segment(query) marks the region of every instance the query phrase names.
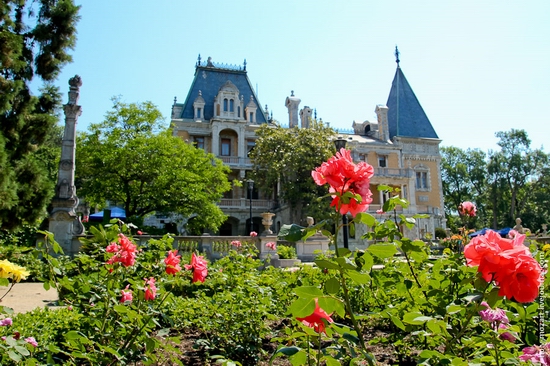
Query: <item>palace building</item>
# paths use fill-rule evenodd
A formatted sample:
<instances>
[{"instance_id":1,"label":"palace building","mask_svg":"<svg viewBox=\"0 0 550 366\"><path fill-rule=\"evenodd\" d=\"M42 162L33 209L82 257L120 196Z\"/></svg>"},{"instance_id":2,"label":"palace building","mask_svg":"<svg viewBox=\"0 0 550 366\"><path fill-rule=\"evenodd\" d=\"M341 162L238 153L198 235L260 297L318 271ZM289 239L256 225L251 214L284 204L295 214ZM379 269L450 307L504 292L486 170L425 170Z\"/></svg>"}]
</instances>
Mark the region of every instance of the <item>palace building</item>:
<instances>
[{"instance_id":1,"label":"palace building","mask_svg":"<svg viewBox=\"0 0 550 366\"><path fill-rule=\"evenodd\" d=\"M224 65L201 60L200 56L195 68L195 76L184 102L179 104L175 99L172 107L171 120L174 134L216 156L231 168L229 179L243 181L242 187L235 187L225 195L219 204L228 218L226 222L220 229L218 235L246 235L253 230L259 232L263 230L260 213L270 211L275 213L273 229L276 233L282 224L291 224L285 221L289 216L285 211L285 204L275 206L276 197L268 197L247 181L247 173L253 169L248 154L255 145L256 131L262 124L270 123L272 118L268 115L267 106L263 109L248 77L245 62L243 66ZM389 213L376 213L389 196L377 190L377 185L388 185L399 189L411 205L399 211L409 217L416 214L427 214L428 218L418 219L416 228L406 234L413 238L425 237L439 227L445 228L439 149L440 140L402 71L397 57L397 67L386 104L374 106L377 119L373 121L352 122L353 133L338 132L338 136L346 141L346 148L351 149L354 161L366 161L375 168L375 176L370 180L374 199L368 211L381 219L390 219ZM285 101L289 114L288 127L308 128L313 111L310 107L300 108L301 100L292 93ZM360 237L366 229L357 227L355 237L349 237L350 247L363 247Z\"/></svg>"}]
</instances>

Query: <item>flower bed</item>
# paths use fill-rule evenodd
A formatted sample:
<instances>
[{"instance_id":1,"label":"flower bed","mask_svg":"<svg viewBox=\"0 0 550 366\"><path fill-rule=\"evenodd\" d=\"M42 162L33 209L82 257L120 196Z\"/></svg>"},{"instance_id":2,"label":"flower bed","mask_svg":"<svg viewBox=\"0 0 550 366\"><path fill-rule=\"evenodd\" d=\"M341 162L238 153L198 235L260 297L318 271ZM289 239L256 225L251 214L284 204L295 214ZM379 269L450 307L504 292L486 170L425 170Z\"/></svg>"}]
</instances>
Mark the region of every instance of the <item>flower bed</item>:
<instances>
[{"instance_id":1,"label":"flower bed","mask_svg":"<svg viewBox=\"0 0 550 366\"><path fill-rule=\"evenodd\" d=\"M352 163L349 155L342 151L314 173L317 184L329 183L337 228L333 236L334 256L324 255L315 260L316 266L303 266L292 272L262 265L255 246L229 242L226 256L211 264L198 253L177 253L172 250L173 238L167 236L142 247L135 243L128 227L119 221L96 229L82 246L87 250L69 261L54 255L60 249L48 232L39 251L48 270L43 273L44 285L56 287L66 308L54 311L41 310L15 316L4 307L0 334L1 364L119 365L124 364L206 364L218 361L223 364L291 364L362 365L367 364L494 365L549 362L546 317L550 304L545 294L549 287L544 272L550 253L542 251L536 241L526 248L522 234L506 239L491 231L470 241L463 235L464 252L447 248L436 258L431 257L430 247L422 241L406 238L401 234L400 225L414 226L414 219L396 215L397 220L380 223L371 215L362 212L370 197L365 182L371 174L368 166ZM352 213L354 219L347 225L364 224L371 228L364 238L376 242L363 251L349 251L334 241L342 224L338 220L343 211ZM3 283L15 283L26 275L23 269L5 264ZM384 212L396 212L399 205L406 206L406 201L394 194L384 205ZM303 241L323 229L321 224L303 230ZM470 205L464 205L464 215L476 214Z\"/></svg>"}]
</instances>

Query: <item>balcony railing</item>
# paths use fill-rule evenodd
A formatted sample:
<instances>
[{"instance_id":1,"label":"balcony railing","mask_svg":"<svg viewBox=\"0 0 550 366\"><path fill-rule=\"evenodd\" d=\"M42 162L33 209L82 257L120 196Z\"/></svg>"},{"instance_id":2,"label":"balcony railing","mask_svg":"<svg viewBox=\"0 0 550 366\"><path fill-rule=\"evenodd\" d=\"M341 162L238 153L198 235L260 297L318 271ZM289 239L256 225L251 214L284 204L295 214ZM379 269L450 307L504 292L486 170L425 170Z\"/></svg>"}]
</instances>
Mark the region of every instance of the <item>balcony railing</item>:
<instances>
[{"instance_id":1,"label":"balcony railing","mask_svg":"<svg viewBox=\"0 0 550 366\"><path fill-rule=\"evenodd\" d=\"M245 198L237 199L228 199L222 198L219 205L223 209L244 209L250 207L250 200ZM264 200L254 199L251 201L253 209L272 209L272 200Z\"/></svg>"},{"instance_id":2,"label":"balcony railing","mask_svg":"<svg viewBox=\"0 0 550 366\"><path fill-rule=\"evenodd\" d=\"M411 169L388 168L375 168L375 176L392 177L409 178L413 176L413 170Z\"/></svg>"},{"instance_id":3,"label":"balcony railing","mask_svg":"<svg viewBox=\"0 0 550 366\"><path fill-rule=\"evenodd\" d=\"M250 159L236 156L218 156L218 158L222 160L225 164L231 166L252 167L252 164Z\"/></svg>"}]
</instances>

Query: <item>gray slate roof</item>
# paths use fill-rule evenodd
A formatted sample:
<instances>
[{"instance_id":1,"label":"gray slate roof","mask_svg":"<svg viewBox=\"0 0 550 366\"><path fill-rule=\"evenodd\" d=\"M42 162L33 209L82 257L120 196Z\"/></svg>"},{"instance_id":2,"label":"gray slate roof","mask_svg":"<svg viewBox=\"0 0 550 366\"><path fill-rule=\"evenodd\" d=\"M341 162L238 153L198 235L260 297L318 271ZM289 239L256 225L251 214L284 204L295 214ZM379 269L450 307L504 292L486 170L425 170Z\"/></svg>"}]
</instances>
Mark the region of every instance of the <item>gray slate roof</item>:
<instances>
[{"instance_id":1,"label":"gray slate roof","mask_svg":"<svg viewBox=\"0 0 550 366\"><path fill-rule=\"evenodd\" d=\"M250 101L251 94L254 101L258 107L256 115L256 124L267 123L267 118L261 104L255 94L248 78L246 70L238 70L220 67L202 66L197 65L194 78L183 106L182 115L175 118L190 119L194 119L194 113L193 104L200 90L205 101L204 114L204 119L209 120L213 117L214 109L214 100L220 88L229 80L239 89L239 96L243 94L245 107Z\"/></svg>"},{"instance_id":2,"label":"gray slate roof","mask_svg":"<svg viewBox=\"0 0 550 366\"><path fill-rule=\"evenodd\" d=\"M388 119L390 140L395 136L423 138L439 138L403 73L400 67L398 67L395 74L387 103L388 111Z\"/></svg>"}]
</instances>

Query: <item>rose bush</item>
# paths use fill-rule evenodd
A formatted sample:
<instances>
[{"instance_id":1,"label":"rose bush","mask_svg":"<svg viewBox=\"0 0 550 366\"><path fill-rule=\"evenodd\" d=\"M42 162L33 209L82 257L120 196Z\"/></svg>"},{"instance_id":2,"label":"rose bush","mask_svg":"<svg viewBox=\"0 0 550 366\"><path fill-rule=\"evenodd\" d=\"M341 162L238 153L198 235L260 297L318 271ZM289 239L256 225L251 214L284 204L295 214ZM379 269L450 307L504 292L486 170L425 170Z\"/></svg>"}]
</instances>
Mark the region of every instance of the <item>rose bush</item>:
<instances>
[{"instance_id":1,"label":"rose bush","mask_svg":"<svg viewBox=\"0 0 550 366\"><path fill-rule=\"evenodd\" d=\"M460 240L464 251L445 249L442 255L434 256L426 242L405 237L399 228L412 227L420 216L406 217L396 208L409 205L392 187L378 186L390 195L381 210L394 218L381 222L365 212L372 195L364 182L372 177L372 167L352 162L348 151L342 151L311 174L318 184L327 184L337 230L332 234L320 223L301 232L304 239L320 231L331 239L334 255L324 255L315 261L316 267L304 266L292 273L264 265L249 237L237 247L229 242L214 243L226 254L213 264L195 252L196 244L177 243L169 236L152 240L142 247L135 244L130 231L124 223L115 221L107 226L92 229L93 238L84 240L83 252L70 260L60 256L60 248L46 232L41 255L49 270L43 273L46 286L56 286L66 308L54 311L40 310L15 316L5 308L0 333L7 341L0 344L2 366L21 363L73 365L120 364L209 364L216 360L251 365L285 356L295 365L313 364L344 365L362 364L493 365L548 362L545 315L550 305L543 293L548 287L545 270L550 251L539 251L540 244L533 243L528 247L526 238L517 234L512 238L504 238L491 231L470 241L464 229ZM342 248L337 239L342 226L341 213L353 214L349 229L359 224L367 225L370 231L361 238L371 243L366 249L353 251ZM189 333L195 342L184 352L176 348ZM200 359L190 359L188 354L199 351Z\"/></svg>"}]
</instances>

